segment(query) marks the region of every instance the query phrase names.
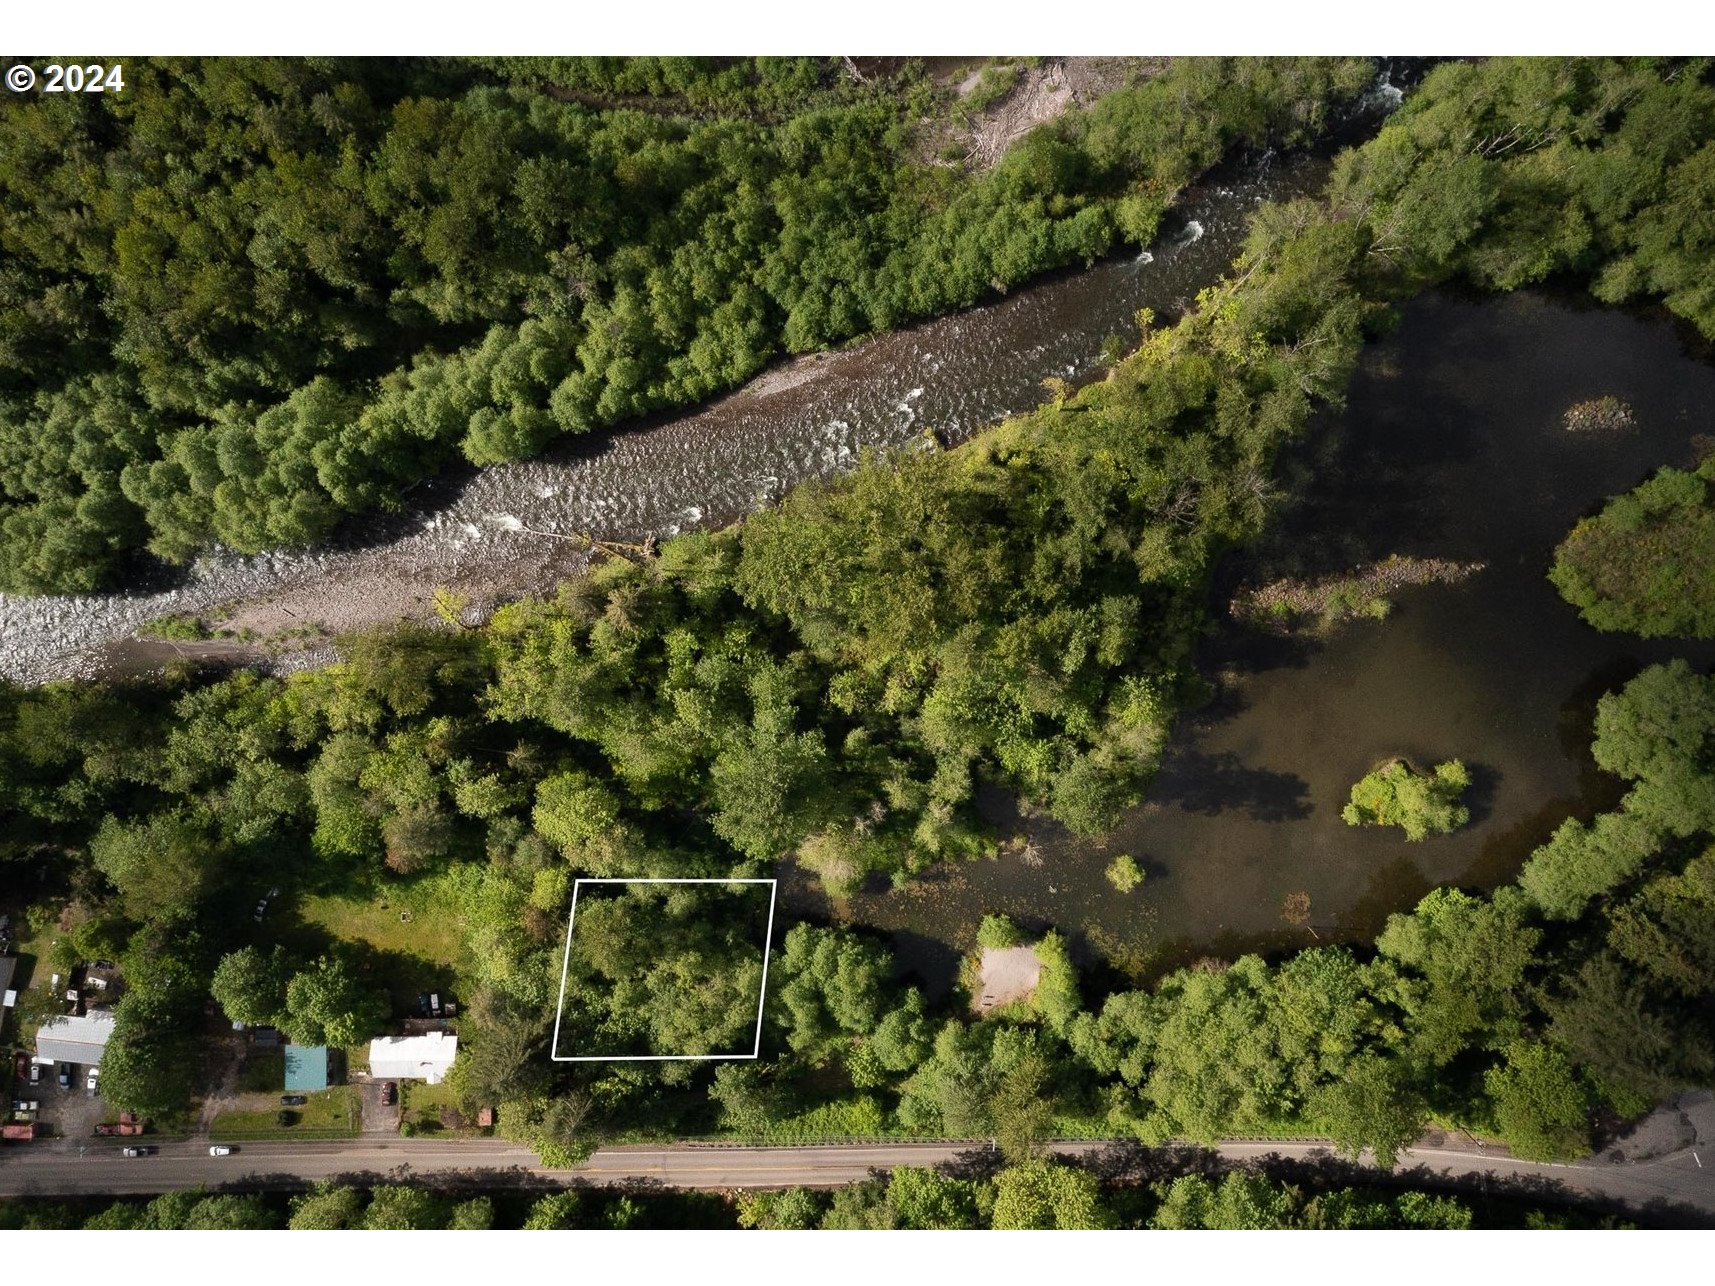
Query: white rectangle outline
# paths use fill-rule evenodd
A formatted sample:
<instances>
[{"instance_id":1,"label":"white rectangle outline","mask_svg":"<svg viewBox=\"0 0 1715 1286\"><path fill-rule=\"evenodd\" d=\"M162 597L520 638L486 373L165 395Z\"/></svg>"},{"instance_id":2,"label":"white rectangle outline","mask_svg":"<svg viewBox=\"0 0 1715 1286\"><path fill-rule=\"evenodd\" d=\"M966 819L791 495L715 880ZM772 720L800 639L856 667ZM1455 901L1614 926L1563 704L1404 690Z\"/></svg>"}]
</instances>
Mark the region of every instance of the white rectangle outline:
<instances>
[{"instance_id":1,"label":"white rectangle outline","mask_svg":"<svg viewBox=\"0 0 1715 1286\"><path fill-rule=\"evenodd\" d=\"M766 995L767 977L778 882L776 878L583 878L575 878L567 935L550 1057L555 1062L658 1061L688 1061L749 1060L759 1058ZM561 1056L557 1053L569 967L571 939L579 891L584 884L597 885L667 884L766 884L770 886L770 901L767 926L765 933L763 969L758 1005L755 1040L751 1054L669 1055L593 1055Z\"/></svg>"}]
</instances>

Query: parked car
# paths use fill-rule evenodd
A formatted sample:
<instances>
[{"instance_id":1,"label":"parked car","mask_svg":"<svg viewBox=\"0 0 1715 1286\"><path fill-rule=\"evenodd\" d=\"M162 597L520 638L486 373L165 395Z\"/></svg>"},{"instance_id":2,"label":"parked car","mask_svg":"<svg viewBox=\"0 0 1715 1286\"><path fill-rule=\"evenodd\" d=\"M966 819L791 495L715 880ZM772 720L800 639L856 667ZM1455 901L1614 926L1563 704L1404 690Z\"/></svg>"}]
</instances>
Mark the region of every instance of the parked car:
<instances>
[{"instance_id":1,"label":"parked car","mask_svg":"<svg viewBox=\"0 0 1715 1286\"><path fill-rule=\"evenodd\" d=\"M283 1095L280 1100L282 1105L290 1107L303 1106L307 1104L307 1096L295 1094L293 1095Z\"/></svg>"},{"instance_id":2,"label":"parked car","mask_svg":"<svg viewBox=\"0 0 1715 1286\"><path fill-rule=\"evenodd\" d=\"M421 1016L426 1017L430 1016L430 998L429 993L420 993L417 1002L418 1010Z\"/></svg>"},{"instance_id":3,"label":"parked car","mask_svg":"<svg viewBox=\"0 0 1715 1286\"><path fill-rule=\"evenodd\" d=\"M37 1085L41 1083L42 1077L42 1064L33 1062L30 1064L29 1079L30 1085Z\"/></svg>"},{"instance_id":4,"label":"parked car","mask_svg":"<svg viewBox=\"0 0 1715 1286\"><path fill-rule=\"evenodd\" d=\"M72 1065L68 1064L60 1064L58 1072L58 1083L62 1089L69 1089L71 1085L72 1069Z\"/></svg>"},{"instance_id":5,"label":"parked car","mask_svg":"<svg viewBox=\"0 0 1715 1286\"><path fill-rule=\"evenodd\" d=\"M234 1150L230 1145L217 1145L209 1147L209 1155L215 1157L222 1157L231 1155Z\"/></svg>"},{"instance_id":6,"label":"parked car","mask_svg":"<svg viewBox=\"0 0 1715 1286\"><path fill-rule=\"evenodd\" d=\"M90 1070L86 1079L86 1089L92 1096L98 1089L99 1067L92 1067Z\"/></svg>"},{"instance_id":7,"label":"parked car","mask_svg":"<svg viewBox=\"0 0 1715 1286\"><path fill-rule=\"evenodd\" d=\"M432 1016L439 1016L441 1009L441 1000L438 993L431 993L430 998L430 1011Z\"/></svg>"},{"instance_id":8,"label":"parked car","mask_svg":"<svg viewBox=\"0 0 1715 1286\"><path fill-rule=\"evenodd\" d=\"M381 1101L383 1105L392 1105L396 1102L397 1088L396 1082L386 1081L381 1084Z\"/></svg>"},{"instance_id":9,"label":"parked car","mask_svg":"<svg viewBox=\"0 0 1715 1286\"><path fill-rule=\"evenodd\" d=\"M113 1136L119 1134L119 1128L117 1124L113 1123L97 1123L94 1127L94 1134L97 1136Z\"/></svg>"}]
</instances>

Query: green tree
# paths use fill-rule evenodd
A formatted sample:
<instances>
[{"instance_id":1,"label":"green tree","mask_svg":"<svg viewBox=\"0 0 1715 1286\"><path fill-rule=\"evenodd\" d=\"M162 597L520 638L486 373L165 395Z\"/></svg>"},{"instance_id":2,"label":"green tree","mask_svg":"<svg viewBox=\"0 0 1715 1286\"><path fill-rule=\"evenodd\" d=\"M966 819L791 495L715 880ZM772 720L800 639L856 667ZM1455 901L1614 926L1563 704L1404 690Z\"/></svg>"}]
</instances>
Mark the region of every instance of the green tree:
<instances>
[{"instance_id":1,"label":"green tree","mask_svg":"<svg viewBox=\"0 0 1715 1286\"><path fill-rule=\"evenodd\" d=\"M1376 944L1381 957L1396 970L1379 978L1378 990L1401 1009L1406 1018L1406 1039L1410 1053L1436 1067L1445 1065L1471 1045L1497 1047L1518 1034L1525 1007L1523 984L1542 934L1527 922L1524 899L1516 890L1503 889L1486 902L1453 889L1438 889L1427 895L1412 914L1391 916Z\"/></svg>"},{"instance_id":2,"label":"green tree","mask_svg":"<svg viewBox=\"0 0 1715 1286\"><path fill-rule=\"evenodd\" d=\"M196 905L212 879L220 852L205 826L182 811L152 815L132 824L109 816L90 842L90 857L94 864L120 891L129 914L140 920L163 918Z\"/></svg>"},{"instance_id":3,"label":"green tree","mask_svg":"<svg viewBox=\"0 0 1715 1286\"><path fill-rule=\"evenodd\" d=\"M724 1063L716 1068L708 1096L720 1106L722 1127L742 1137L760 1137L776 1121L786 1114L784 1097L768 1069L752 1063Z\"/></svg>"},{"instance_id":4,"label":"green tree","mask_svg":"<svg viewBox=\"0 0 1715 1286\"><path fill-rule=\"evenodd\" d=\"M199 999L190 988L171 983L149 988L137 986L134 978L132 987L115 1006L113 1031L104 1049L101 1062L101 1090L103 1099L112 1107L155 1118L168 1117L187 1108L200 1082L202 1025Z\"/></svg>"},{"instance_id":5,"label":"green tree","mask_svg":"<svg viewBox=\"0 0 1715 1286\"><path fill-rule=\"evenodd\" d=\"M890 1173L887 1186L887 1200L895 1215L898 1227L909 1229L942 1230L979 1228L983 1226L982 1197L981 1185L975 1181L946 1177L931 1169L915 1167L896 1167Z\"/></svg>"},{"instance_id":6,"label":"green tree","mask_svg":"<svg viewBox=\"0 0 1715 1286\"><path fill-rule=\"evenodd\" d=\"M1082 1002L1075 968L1066 941L1058 932L1050 931L1035 945L1034 950L1041 965L1041 973L1032 1001L1033 1006L1052 1030L1063 1034L1076 1014L1080 1011Z\"/></svg>"},{"instance_id":7,"label":"green tree","mask_svg":"<svg viewBox=\"0 0 1715 1286\"><path fill-rule=\"evenodd\" d=\"M363 981L350 964L340 957L323 957L291 977L286 989L286 1005L281 1028L295 1044L306 1045L328 1044L344 1048L354 1046L382 1033L391 1006L385 993Z\"/></svg>"},{"instance_id":8,"label":"green tree","mask_svg":"<svg viewBox=\"0 0 1715 1286\"><path fill-rule=\"evenodd\" d=\"M785 1020L787 1041L795 1051L815 1058L822 1055L838 1042L876 1031L884 1011L890 963L885 952L848 931L798 924L789 931L770 968L770 982L778 996L777 1021Z\"/></svg>"},{"instance_id":9,"label":"green tree","mask_svg":"<svg viewBox=\"0 0 1715 1286\"><path fill-rule=\"evenodd\" d=\"M580 1204L578 1194L570 1191L559 1191L546 1194L533 1203L522 1225L523 1230L560 1230L575 1227L578 1210Z\"/></svg>"},{"instance_id":10,"label":"green tree","mask_svg":"<svg viewBox=\"0 0 1715 1286\"><path fill-rule=\"evenodd\" d=\"M447 1202L424 1188L402 1185L381 1185L372 1189L370 1203L363 1217L363 1228L370 1230L413 1230L440 1229L446 1227L449 1213Z\"/></svg>"},{"instance_id":11,"label":"green tree","mask_svg":"<svg viewBox=\"0 0 1715 1286\"><path fill-rule=\"evenodd\" d=\"M1715 676L1697 675L1684 660L1677 660L1643 670L1618 693L1607 694L1598 703L1592 754L1601 768L1638 782L1627 799L1628 810L1680 837L1715 829Z\"/></svg>"},{"instance_id":12,"label":"green tree","mask_svg":"<svg viewBox=\"0 0 1715 1286\"><path fill-rule=\"evenodd\" d=\"M1590 625L1602 630L1631 632L1642 636L1715 637L1715 503L1715 465L1706 462L1695 473L1666 467L1631 491L1610 500L1597 516L1580 521L1557 548L1549 579Z\"/></svg>"},{"instance_id":13,"label":"green tree","mask_svg":"<svg viewBox=\"0 0 1715 1286\"><path fill-rule=\"evenodd\" d=\"M452 1207L446 1226L449 1230L464 1231L487 1230L493 1227L494 1213L492 1200L486 1196L469 1199Z\"/></svg>"},{"instance_id":14,"label":"green tree","mask_svg":"<svg viewBox=\"0 0 1715 1286\"><path fill-rule=\"evenodd\" d=\"M824 1211L824 1196L811 1188L795 1187L776 1192L758 1192L745 1194L739 1198L739 1222L741 1227L771 1230L802 1230L818 1228Z\"/></svg>"},{"instance_id":15,"label":"green tree","mask_svg":"<svg viewBox=\"0 0 1715 1286\"><path fill-rule=\"evenodd\" d=\"M308 1192L291 1198L289 1227L293 1229L328 1230L361 1228L366 1201L365 1194L359 1189L324 1181Z\"/></svg>"},{"instance_id":16,"label":"green tree","mask_svg":"<svg viewBox=\"0 0 1715 1286\"><path fill-rule=\"evenodd\" d=\"M275 1025L285 1009L287 984L292 972L290 963L282 947L277 945L265 952L257 946L249 946L223 957L216 967L210 985L211 993L229 1020L250 1025Z\"/></svg>"},{"instance_id":17,"label":"green tree","mask_svg":"<svg viewBox=\"0 0 1715 1286\"><path fill-rule=\"evenodd\" d=\"M1453 759L1438 765L1428 774L1415 774L1403 760L1395 760L1361 778L1352 788L1350 802L1342 809L1342 819L1349 825L1397 825L1404 830L1408 840L1422 840L1432 833L1449 833L1469 821L1469 809L1458 801L1471 782L1463 763Z\"/></svg>"},{"instance_id":18,"label":"green tree","mask_svg":"<svg viewBox=\"0 0 1715 1286\"><path fill-rule=\"evenodd\" d=\"M1367 1054L1353 1061L1338 1079L1319 1087L1310 1100L1310 1115L1346 1155L1355 1160L1364 1148L1372 1149L1377 1164L1391 1170L1400 1150L1418 1141L1429 1118L1423 1098L1399 1061L1375 1054Z\"/></svg>"},{"instance_id":19,"label":"green tree","mask_svg":"<svg viewBox=\"0 0 1715 1286\"><path fill-rule=\"evenodd\" d=\"M1041 1144L1052 1132L1054 1113L1052 1069L1045 1057L1033 1053L1018 1061L1000 1077L989 1106L994 1139L1007 1161L1014 1164L1025 1162L1038 1153Z\"/></svg>"},{"instance_id":20,"label":"green tree","mask_svg":"<svg viewBox=\"0 0 1715 1286\"><path fill-rule=\"evenodd\" d=\"M1566 1057L1551 1046L1534 1042L1516 1042L1506 1048L1504 1065L1491 1069L1485 1076L1484 1087L1492 1102L1496 1125L1502 1138L1517 1156L1534 1161L1565 1161L1589 1154L1588 1097Z\"/></svg>"},{"instance_id":21,"label":"green tree","mask_svg":"<svg viewBox=\"0 0 1715 1286\"><path fill-rule=\"evenodd\" d=\"M1279 1229L1295 1226L1295 1205L1292 1192L1262 1176L1233 1171L1223 1176L1218 1184L1197 1175L1181 1176L1168 1185L1150 1226L1160 1229L1206 1229L1239 1230Z\"/></svg>"},{"instance_id":22,"label":"green tree","mask_svg":"<svg viewBox=\"0 0 1715 1286\"><path fill-rule=\"evenodd\" d=\"M983 915L979 925L977 939L979 948L1001 950L1021 945L1024 940L1023 932L1008 916L997 913Z\"/></svg>"},{"instance_id":23,"label":"green tree","mask_svg":"<svg viewBox=\"0 0 1715 1286\"><path fill-rule=\"evenodd\" d=\"M283 1218L262 1195L227 1194L205 1197L195 1203L180 1227L190 1230L248 1230L277 1229L284 1226Z\"/></svg>"},{"instance_id":24,"label":"green tree","mask_svg":"<svg viewBox=\"0 0 1715 1286\"><path fill-rule=\"evenodd\" d=\"M1120 854L1113 858L1105 870L1105 875L1110 884L1120 893L1128 893L1143 883L1146 874L1130 854Z\"/></svg>"},{"instance_id":25,"label":"green tree","mask_svg":"<svg viewBox=\"0 0 1715 1286\"><path fill-rule=\"evenodd\" d=\"M1086 1170L1044 1159L1038 1159L1007 1167L995 1176L995 1197L991 1225L997 1229L1098 1229L1108 1226L1109 1216L1102 1200L1098 1180Z\"/></svg>"}]
</instances>

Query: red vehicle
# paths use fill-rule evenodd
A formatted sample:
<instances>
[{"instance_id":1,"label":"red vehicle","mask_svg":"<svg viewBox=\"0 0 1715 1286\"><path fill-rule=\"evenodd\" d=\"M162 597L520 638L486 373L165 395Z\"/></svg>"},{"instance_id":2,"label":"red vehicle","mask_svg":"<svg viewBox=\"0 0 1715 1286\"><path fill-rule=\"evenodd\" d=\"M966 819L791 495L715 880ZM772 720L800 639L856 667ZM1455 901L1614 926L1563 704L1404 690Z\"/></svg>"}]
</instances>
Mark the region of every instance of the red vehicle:
<instances>
[{"instance_id":1,"label":"red vehicle","mask_svg":"<svg viewBox=\"0 0 1715 1286\"><path fill-rule=\"evenodd\" d=\"M97 1136L108 1136L117 1135L120 1130L120 1126L114 1123L99 1123L94 1126L94 1134Z\"/></svg>"},{"instance_id":2,"label":"red vehicle","mask_svg":"<svg viewBox=\"0 0 1715 1286\"><path fill-rule=\"evenodd\" d=\"M381 1084L381 1104L386 1105L394 1105L396 1098L396 1083L392 1081L386 1081Z\"/></svg>"}]
</instances>

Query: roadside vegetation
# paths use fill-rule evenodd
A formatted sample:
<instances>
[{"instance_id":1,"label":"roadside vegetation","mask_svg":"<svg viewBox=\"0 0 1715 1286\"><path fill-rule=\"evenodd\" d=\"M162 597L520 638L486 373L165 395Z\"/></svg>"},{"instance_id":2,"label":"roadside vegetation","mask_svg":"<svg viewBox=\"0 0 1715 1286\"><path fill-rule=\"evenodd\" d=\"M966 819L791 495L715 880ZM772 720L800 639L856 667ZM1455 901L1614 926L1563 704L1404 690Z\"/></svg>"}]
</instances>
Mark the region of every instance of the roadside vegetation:
<instances>
[{"instance_id":1,"label":"roadside vegetation","mask_svg":"<svg viewBox=\"0 0 1715 1286\"><path fill-rule=\"evenodd\" d=\"M803 1188L715 1195L643 1189L581 1188L538 1193L502 1190L474 1195L402 1185L359 1187L324 1183L303 1194L214 1195L188 1190L150 1199L61 1202L32 1197L0 1203L0 1228L10 1230L100 1229L151 1230L179 1229L412 1230L703 1228L774 1230L831 1229L1318 1229L1623 1228L1635 1224L1491 1187L1480 1200L1464 1193L1355 1187L1324 1181L1288 1182L1247 1170L1182 1174L1176 1178L1124 1171L1102 1182L1091 1169L1049 1160L1005 1168L977 1154L966 1164L936 1170L904 1166L860 1184L830 1190ZM1197 1157L1173 1159L1194 1166Z\"/></svg>"},{"instance_id":2,"label":"roadside vegetation","mask_svg":"<svg viewBox=\"0 0 1715 1286\"><path fill-rule=\"evenodd\" d=\"M1083 834L1103 833L1145 790L1176 711L1200 692L1193 666L1214 565L1270 518L1272 456L1341 398L1365 335L1386 324L1390 301L1447 279L1505 289L1572 272L1610 299L1650 294L1715 333L1696 277L1715 101L1704 64L1501 59L1437 69L1375 141L1340 157L1328 197L1263 208L1233 274L1171 327L1153 324L1107 378L947 452L871 458L851 477L804 487L740 527L668 541L654 560L611 562L547 600L507 606L482 630L399 628L344 639L338 665L281 678L173 673L159 683L0 689L0 854L60 879L65 934L82 957L121 959L128 985L102 1079L116 1105L168 1109L194 1094L214 971L248 947L270 956L277 932L248 915L259 891L279 881L286 898L378 898L443 880L468 951L460 1051L449 1085L465 1105L498 1105L500 1130L563 1164L608 1139L710 1134L734 1139L898 1134L999 1140L1021 1220L1088 1205L1038 1154L1050 1134L1205 1140L1236 1134L1322 1135L1390 1161L1432 1122L1499 1137L1523 1157L1577 1157L1614 1123L1714 1074L1715 688L1683 663L1651 668L1600 702L1593 755L1629 789L1614 812L1567 825L1492 897L1437 888L1365 946L1208 962L1127 990L1076 977L1069 958L1028 1010L976 1020L898 980L885 945L845 927L791 926L770 969L762 1059L657 1072L619 1065L551 1065L546 1059L572 876L760 874L807 843L843 881L873 873L896 879L994 846L973 807L978 787L996 786ZM288 962L283 1020L297 1021L292 983L319 977L305 1022L366 1018L331 942ZM1141 98L1113 135L1142 158L1177 115ZM697 945L696 930L665 919L643 983Z\"/></svg>"}]
</instances>

